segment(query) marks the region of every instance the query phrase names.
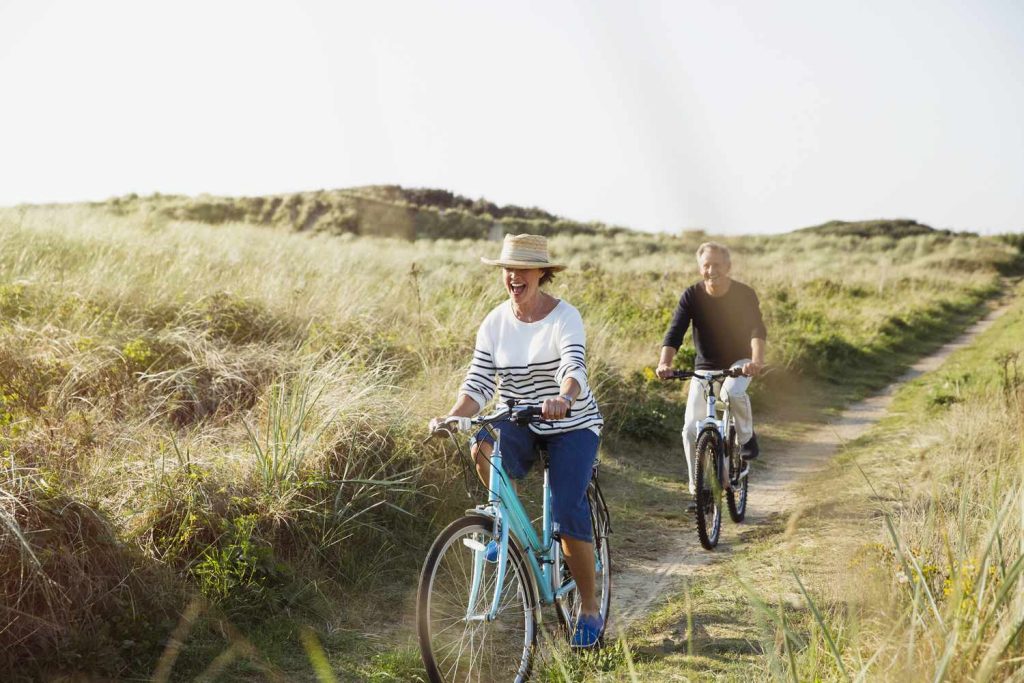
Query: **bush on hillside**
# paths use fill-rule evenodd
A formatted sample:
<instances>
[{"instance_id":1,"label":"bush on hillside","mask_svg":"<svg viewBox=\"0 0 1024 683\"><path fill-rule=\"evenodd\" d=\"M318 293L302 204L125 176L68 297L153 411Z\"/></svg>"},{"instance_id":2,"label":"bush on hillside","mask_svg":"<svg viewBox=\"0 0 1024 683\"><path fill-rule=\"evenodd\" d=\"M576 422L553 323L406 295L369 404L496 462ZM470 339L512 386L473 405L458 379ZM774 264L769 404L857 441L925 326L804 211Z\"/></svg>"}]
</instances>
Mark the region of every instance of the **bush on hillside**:
<instances>
[{"instance_id":1,"label":"bush on hillside","mask_svg":"<svg viewBox=\"0 0 1024 683\"><path fill-rule=\"evenodd\" d=\"M168 619L173 624L175 608L182 603L173 580L122 542L117 528L98 507L81 501L61 491L58 484L41 470L6 465L0 469L0 588L4 608L0 613L0 671L31 677L31 672L88 671L110 678L119 678L162 650Z\"/></svg>"},{"instance_id":2,"label":"bush on hillside","mask_svg":"<svg viewBox=\"0 0 1024 683\"><path fill-rule=\"evenodd\" d=\"M156 195L142 199L134 195L111 199L104 206L115 215L123 216L140 209L149 210L169 219L220 225L231 221L284 227L297 232L325 232L331 234L356 234L428 239L488 239L493 234L530 232L549 236L582 234L587 235L624 233L623 228L610 228L599 223L583 223L563 219L539 209L510 206L500 207L484 199L470 200L445 190L419 189L408 190L397 186L380 186L347 190L321 191L269 197L214 197L203 195L194 198ZM406 229L403 224L412 221L414 229Z\"/></svg>"},{"instance_id":3,"label":"bush on hillside","mask_svg":"<svg viewBox=\"0 0 1024 683\"><path fill-rule=\"evenodd\" d=\"M820 235L841 236L850 236L863 238L888 237L899 239L920 235L940 234L947 235L956 234L948 230L937 230L931 227L911 219L883 219L875 220L850 222L838 220L830 221L820 225L801 229L795 232L815 233Z\"/></svg>"}]
</instances>

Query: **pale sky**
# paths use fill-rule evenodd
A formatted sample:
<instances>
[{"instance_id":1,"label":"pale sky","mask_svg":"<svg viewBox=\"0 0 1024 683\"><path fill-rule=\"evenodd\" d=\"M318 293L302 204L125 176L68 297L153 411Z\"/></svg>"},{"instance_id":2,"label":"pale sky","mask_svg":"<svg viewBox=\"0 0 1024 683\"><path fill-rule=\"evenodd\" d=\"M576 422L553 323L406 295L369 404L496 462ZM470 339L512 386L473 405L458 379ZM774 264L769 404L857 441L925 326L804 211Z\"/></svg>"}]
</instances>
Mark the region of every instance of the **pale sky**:
<instances>
[{"instance_id":1,"label":"pale sky","mask_svg":"<svg viewBox=\"0 0 1024 683\"><path fill-rule=\"evenodd\" d=\"M100 200L132 192L250 195L380 184L444 188L470 197L543 208L565 216L651 230L698 228L726 234L789 230L828 221L907 216L937 227L991 232L1024 230L1024 3L1019 0L706 1L648 2L599 1L312 2L0 0L0 206L26 202Z\"/></svg>"}]
</instances>

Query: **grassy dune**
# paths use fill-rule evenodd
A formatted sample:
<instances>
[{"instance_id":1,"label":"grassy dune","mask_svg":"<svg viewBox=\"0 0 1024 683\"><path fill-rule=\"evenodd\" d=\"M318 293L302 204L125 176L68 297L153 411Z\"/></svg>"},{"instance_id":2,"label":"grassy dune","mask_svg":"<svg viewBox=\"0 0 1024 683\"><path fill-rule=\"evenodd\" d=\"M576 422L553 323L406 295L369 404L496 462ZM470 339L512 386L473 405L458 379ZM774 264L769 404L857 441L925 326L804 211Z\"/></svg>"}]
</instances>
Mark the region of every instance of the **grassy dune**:
<instances>
[{"instance_id":1,"label":"grassy dune","mask_svg":"<svg viewBox=\"0 0 1024 683\"><path fill-rule=\"evenodd\" d=\"M399 628L406 609L417 567L434 532L467 504L455 455L420 443L426 418L447 408L463 376L477 323L502 296L496 273L478 264L496 245L480 240L405 240L270 229L266 223L180 220L144 201L0 210L0 561L4 607L0 615L0 671L31 677L68 670L108 676L170 672L186 677L225 669L289 677L310 669L298 635L307 626L340 671L364 671L375 645L371 635ZM1000 275L1021 265L1017 246L996 239L928 232L898 238L812 232L734 240L736 276L759 289L770 332L770 361L780 369L762 384L761 411L786 407L780 392L799 384L832 406L882 383L911 357L961 328L998 289ZM671 439L680 396L651 379L650 368L679 292L694 280L693 251L705 235L657 236L597 228L552 236L552 251L573 266L550 289L580 308L588 325L591 376L609 424L604 448L626 453L634 442ZM184 655L167 643L170 633L187 642Z\"/></svg>"}]
</instances>

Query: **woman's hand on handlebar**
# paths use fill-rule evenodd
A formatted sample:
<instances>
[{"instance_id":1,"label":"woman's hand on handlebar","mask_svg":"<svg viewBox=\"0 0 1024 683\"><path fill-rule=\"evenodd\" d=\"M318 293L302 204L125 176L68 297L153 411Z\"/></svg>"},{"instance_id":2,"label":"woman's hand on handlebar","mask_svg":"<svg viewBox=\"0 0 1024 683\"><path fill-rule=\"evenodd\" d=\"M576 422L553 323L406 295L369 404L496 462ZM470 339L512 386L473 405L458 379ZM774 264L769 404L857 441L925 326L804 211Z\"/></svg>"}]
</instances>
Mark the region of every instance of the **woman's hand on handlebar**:
<instances>
[{"instance_id":1,"label":"woman's hand on handlebar","mask_svg":"<svg viewBox=\"0 0 1024 683\"><path fill-rule=\"evenodd\" d=\"M541 407L541 414L544 420L554 420L563 419L567 414L570 408L569 402L560 396L553 398L546 399Z\"/></svg>"},{"instance_id":2,"label":"woman's hand on handlebar","mask_svg":"<svg viewBox=\"0 0 1024 683\"><path fill-rule=\"evenodd\" d=\"M471 418L454 415L446 415L448 416L435 417L429 421L428 427L431 434L456 433L454 432L466 431L471 428Z\"/></svg>"},{"instance_id":3,"label":"woman's hand on handlebar","mask_svg":"<svg viewBox=\"0 0 1024 683\"><path fill-rule=\"evenodd\" d=\"M466 394L461 394L447 415L433 418L429 421L428 426L432 433L442 430L448 432L463 431L468 430L471 426L469 422L471 416L475 415L482 406L478 406L476 401ZM457 423L453 424L456 419Z\"/></svg>"}]
</instances>

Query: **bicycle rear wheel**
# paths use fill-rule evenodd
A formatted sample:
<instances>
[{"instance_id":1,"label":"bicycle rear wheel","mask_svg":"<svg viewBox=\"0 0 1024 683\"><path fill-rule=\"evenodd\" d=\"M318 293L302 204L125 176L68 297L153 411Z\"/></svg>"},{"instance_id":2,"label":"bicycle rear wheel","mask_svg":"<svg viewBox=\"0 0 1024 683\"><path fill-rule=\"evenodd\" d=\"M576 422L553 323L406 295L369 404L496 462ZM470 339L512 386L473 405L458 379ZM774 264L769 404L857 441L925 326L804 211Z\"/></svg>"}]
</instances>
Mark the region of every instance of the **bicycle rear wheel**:
<instances>
[{"instance_id":1,"label":"bicycle rear wheel","mask_svg":"<svg viewBox=\"0 0 1024 683\"><path fill-rule=\"evenodd\" d=\"M611 588L610 551L608 536L610 532L610 519L601 491L595 479L588 485L587 496L589 502L594 535L595 569L595 584L600 611L606 629L609 622ZM561 599L556 601L556 612L560 623L569 638L573 636L582 606L581 594L578 588L565 594ZM559 587L563 586L571 580L571 574L559 547L557 550L560 570L556 579Z\"/></svg>"},{"instance_id":2,"label":"bicycle rear wheel","mask_svg":"<svg viewBox=\"0 0 1024 683\"><path fill-rule=\"evenodd\" d=\"M538 617L536 589L520 549L514 541L509 542L508 560L496 618L489 622L484 616L489 612L497 581L498 562L487 562L484 556L486 544L495 538L493 519L478 515L470 515L457 519L440 533L430 549L421 574L417 599L417 625L421 655L430 680L435 682L458 683L465 681L525 681L529 676L536 640ZM475 571L479 581L473 604L469 604Z\"/></svg>"},{"instance_id":3,"label":"bicycle rear wheel","mask_svg":"<svg viewBox=\"0 0 1024 683\"><path fill-rule=\"evenodd\" d=\"M696 519L698 536L703 547L710 550L716 546L720 538L722 508L721 504L722 488L718 467L721 444L718 432L708 427L699 434L696 445L696 465L695 469L696 489Z\"/></svg>"},{"instance_id":4,"label":"bicycle rear wheel","mask_svg":"<svg viewBox=\"0 0 1024 683\"><path fill-rule=\"evenodd\" d=\"M749 480L749 472L747 463L743 461L737 439L735 427L730 425L727 446L727 460L730 473L731 487L727 492L726 500L732 522L739 523L744 521L747 504Z\"/></svg>"}]
</instances>

